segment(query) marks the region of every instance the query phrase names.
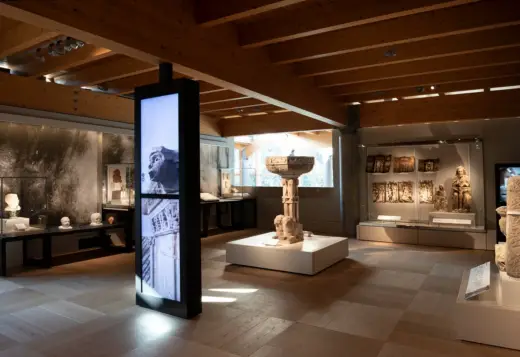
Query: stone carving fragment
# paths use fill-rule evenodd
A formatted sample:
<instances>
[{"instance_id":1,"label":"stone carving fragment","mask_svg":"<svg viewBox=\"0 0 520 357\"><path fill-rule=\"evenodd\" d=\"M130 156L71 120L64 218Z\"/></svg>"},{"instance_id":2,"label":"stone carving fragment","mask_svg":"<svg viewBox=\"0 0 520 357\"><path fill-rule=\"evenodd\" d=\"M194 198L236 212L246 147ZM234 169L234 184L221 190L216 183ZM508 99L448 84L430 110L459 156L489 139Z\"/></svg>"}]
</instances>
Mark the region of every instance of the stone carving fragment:
<instances>
[{"instance_id":1,"label":"stone carving fragment","mask_svg":"<svg viewBox=\"0 0 520 357\"><path fill-rule=\"evenodd\" d=\"M507 245L506 262L506 271L509 276L516 278L520 278L520 176L516 176L509 178L507 185L507 209L506 232Z\"/></svg>"},{"instance_id":2,"label":"stone carving fragment","mask_svg":"<svg viewBox=\"0 0 520 357\"><path fill-rule=\"evenodd\" d=\"M506 271L506 265L507 249L507 245L504 243L500 243L495 245L495 263L501 272L502 271Z\"/></svg>"}]
</instances>

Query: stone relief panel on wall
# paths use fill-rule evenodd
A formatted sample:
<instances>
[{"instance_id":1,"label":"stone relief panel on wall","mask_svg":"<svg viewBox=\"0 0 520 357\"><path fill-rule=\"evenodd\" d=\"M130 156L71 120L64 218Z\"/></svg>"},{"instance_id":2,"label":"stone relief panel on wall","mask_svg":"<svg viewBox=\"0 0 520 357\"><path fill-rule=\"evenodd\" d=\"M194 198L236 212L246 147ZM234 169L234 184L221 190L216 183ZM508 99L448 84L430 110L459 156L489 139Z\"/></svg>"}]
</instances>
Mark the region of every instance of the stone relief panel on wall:
<instances>
[{"instance_id":1,"label":"stone relief panel on wall","mask_svg":"<svg viewBox=\"0 0 520 357\"><path fill-rule=\"evenodd\" d=\"M429 180L421 180L419 183L419 203L424 204L432 204L433 202L433 194L434 186L433 181Z\"/></svg>"},{"instance_id":2,"label":"stone relief panel on wall","mask_svg":"<svg viewBox=\"0 0 520 357\"><path fill-rule=\"evenodd\" d=\"M398 183L393 181L391 181L386 183L386 202L389 203L397 203L399 202L398 189Z\"/></svg>"},{"instance_id":3,"label":"stone relief panel on wall","mask_svg":"<svg viewBox=\"0 0 520 357\"><path fill-rule=\"evenodd\" d=\"M412 181L401 181L403 182L398 182L398 186L399 202L402 203L413 203L414 201L413 195L414 193L414 185Z\"/></svg>"},{"instance_id":4,"label":"stone relief panel on wall","mask_svg":"<svg viewBox=\"0 0 520 357\"><path fill-rule=\"evenodd\" d=\"M403 173L414 172L415 170L415 159L414 155L409 157L398 157L394 158L394 163L393 172L396 173Z\"/></svg>"},{"instance_id":5,"label":"stone relief panel on wall","mask_svg":"<svg viewBox=\"0 0 520 357\"><path fill-rule=\"evenodd\" d=\"M372 198L374 203L384 203L385 201L386 188L386 184L383 182L374 182L372 185Z\"/></svg>"}]
</instances>

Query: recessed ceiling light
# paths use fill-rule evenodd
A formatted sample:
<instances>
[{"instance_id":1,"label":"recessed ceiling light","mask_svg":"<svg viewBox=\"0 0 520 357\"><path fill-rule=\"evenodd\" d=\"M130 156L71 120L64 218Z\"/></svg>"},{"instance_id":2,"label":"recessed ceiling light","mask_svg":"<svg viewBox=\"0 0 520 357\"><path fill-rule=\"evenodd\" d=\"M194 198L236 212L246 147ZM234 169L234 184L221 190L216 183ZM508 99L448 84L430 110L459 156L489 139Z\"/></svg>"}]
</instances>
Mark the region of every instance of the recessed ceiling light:
<instances>
[{"instance_id":1,"label":"recessed ceiling light","mask_svg":"<svg viewBox=\"0 0 520 357\"><path fill-rule=\"evenodd\" d=\"M431 90L435 90L435 86L433 85L431 86L430 87Z\"/></svg>"},{"instance_id":2,"label":"recessed ceiling light","mask_svg":"<svg viewBox=\"0 0 520 357\"><path fill-rule=\"evenodd\" d=\"M520 85L515 85L511 86L497 87L490 88L490 91L500 91L505 90L520 89Z\"/></svg>"},{"instance_id":3,"label":"recessed ceiling light","mask_svg":"<svg viewBox=\"0 0 520 357\"><path fill-rule=\"evenodd\" d=\"M398 101L398 99L399 98L395 97L390 100L392 101Z\"/></svg>"},{"instance_id":4,"label":"recessed ceiling light","mask_svg":"<svg viewBox=\"0 0 520 357\"><path fill-rule=\"evenodd\" d=\"M373 100L370 100L363 102L368 104L373 103L378 103L385 102L385 99L377 99Z\"/></svg>"},{"instance_id":5,"label":"recessed ceiling light","mask_svg":"<svg viewBox=\"0 0 520 357\"><path fill-rule=\"evenodd\" d=\"M423 94L411 96L404 97L401 99L417 99L433 97L438 97L439 95L438 93L435 93L431 94Z\"/></svg>"},{"instance_id":6,"label":"recessed ceiling light","mask_svg":"<svg viewBox=\"0 0 520 357\"><path fill-rule=\"evenodd\" d=\"M464 90L460 91L446 92L445 95L456 95L465 94L480 93L484 92L484 89L475 89L471 90Z\"/></svg>"},{"instance_id":7,"label":"recessed ceiling light","mask_svg":"<svg viewBox=\"0 0 520 357\"><path fill-rule=\"evenodd\" d=\"M230 115L228 116L221 117L224 119L228 119L239 118L242 116L240 115Z\"/></svg>"},{"instance_id":8,"label":"recessed ceiling light","mask_svg":"<svg viewBox=\"0 0 520 357\"><path fill-rule=\"evenodd\" d=\"M269 113L265 112L255 112L257 113L252 113L246 114L249 116L255 116L266 115Z\"/></svg>"},{"instance_id":9,"label":"recessed ceiling light","mask_svg":"<svg viewBox=\"0 0 520 357\"><path fill-rule=\"evenodd\" d=\"M350 103L350 105L359 105L362 103L358 102L354 102Z\"/></svg>"}]
</instances>

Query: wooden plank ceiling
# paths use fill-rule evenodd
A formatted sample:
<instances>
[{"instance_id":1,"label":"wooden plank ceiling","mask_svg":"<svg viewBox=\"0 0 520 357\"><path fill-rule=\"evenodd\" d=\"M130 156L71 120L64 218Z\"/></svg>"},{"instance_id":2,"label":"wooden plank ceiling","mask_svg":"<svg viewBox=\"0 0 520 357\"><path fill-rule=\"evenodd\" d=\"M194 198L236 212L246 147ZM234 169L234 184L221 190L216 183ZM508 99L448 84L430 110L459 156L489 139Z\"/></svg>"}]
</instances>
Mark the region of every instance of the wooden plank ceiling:
<instances>
[{"instance_id":1,"label":"wooden plank ceiling","mask_svg":"<svg viewBox=\"0 0 520 357\"><path fill-rule=\"evenodd\" d=\"M397 0L391 1L369 0L231 0L224 2L209 0L192 0L192 7L180 14L184 22L171 19L172 2L160 1L163 6L129 5L117 17L121 28L106 21L99 14L111 14L122 0L107 1L51 0L49 6L31 0L20 0L9 5L0 4L0 12L8 17L0 18L0 59L19 74L71 86L87 88L111 95L130 95L135 87L157 81L158 58L174 63L175 76L198 79L201 86L201 113L221 120L224 131L230 133L265 132L287 130L294 126L295 130L340 127L346 123L346 104L370 106L372 102L399 101L400 108L406 107L407 98L424 98L425 108L430 108L437 98L453 92L520 86L520 0ZM85 46L59 57L40 54L50 42L68 35L84 40ZM155 20L155 25L132 27L140 7ZM162 37L162 31L175 29L173 22L182 27L184 39ZM412 122L432 121L420 116L420 101L413 102L414 117ZM128 37L145 38L144 30L158 41L129 40ZM520 100L520 89L512 89L508 96ZM377 120L380 125L392 125L393 120ZM164 39L168 45L153 47ZM196 45L190 43L186 39L197 39ZM498 96L485 96L493 100ZM404 109L399 113L412 113ZM452 105L456 97L448 101Z\"/></svg>"}]
</instances>

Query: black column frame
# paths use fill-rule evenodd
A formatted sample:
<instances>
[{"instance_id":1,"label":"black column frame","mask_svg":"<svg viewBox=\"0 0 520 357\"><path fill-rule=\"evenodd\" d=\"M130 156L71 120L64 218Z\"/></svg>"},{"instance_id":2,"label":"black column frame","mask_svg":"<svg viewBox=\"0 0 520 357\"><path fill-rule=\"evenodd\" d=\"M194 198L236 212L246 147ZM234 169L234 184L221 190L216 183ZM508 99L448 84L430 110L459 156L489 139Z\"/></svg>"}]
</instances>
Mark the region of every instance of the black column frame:
<instances>
[{"instance_id":1,"label":"black column frame","mask_svg":"<svg viewBox=\"0 0 520 357\"><path fill-rule=\"evenodd\" d=\"M135 88L135 173L136 195L135 213L136 233L135 251L136 277L136 305L183 318L192 318L201 313L202 309L200 226L200 148L199 141L200 131L199 86L198 82L184 78L166 82ZM141 201L144 198L179 199L180 249L180 272L181 302L163 298L153 297L142 293L142 262ZM141 194L141 100L167 95L179 93L179 195L173 195Z\"/></svg>"}]
</instances>

